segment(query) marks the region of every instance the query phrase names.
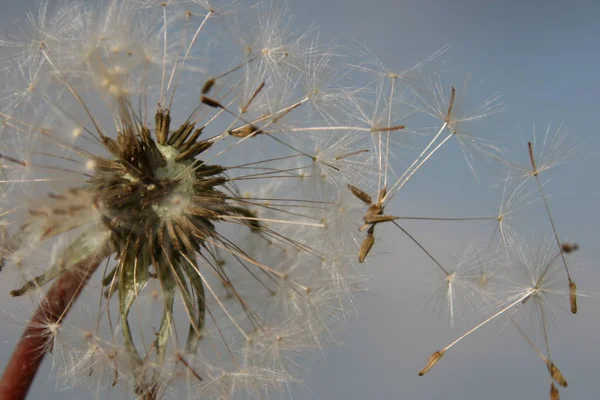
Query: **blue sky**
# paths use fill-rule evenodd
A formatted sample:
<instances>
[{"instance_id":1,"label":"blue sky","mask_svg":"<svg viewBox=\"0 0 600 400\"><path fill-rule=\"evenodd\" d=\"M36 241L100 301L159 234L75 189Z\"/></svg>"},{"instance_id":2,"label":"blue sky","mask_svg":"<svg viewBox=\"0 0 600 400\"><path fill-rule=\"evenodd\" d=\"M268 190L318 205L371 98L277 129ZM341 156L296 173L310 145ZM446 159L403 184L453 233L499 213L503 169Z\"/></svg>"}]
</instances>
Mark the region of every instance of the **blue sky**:
<instances>
[{"instance_id":1,"label":"blue sky","mask_svg":"<svg viewBox=\"0 0 600 400\"><path fill-rule=\"evenodd\" d=\"M600 3L593 1L542 1L408 0L289 0L289 6L298 25L319 25L323 40L338 39L342 43L352 43L352 38L365 43L392 69L402 69L413 65L449 43L453 46L442 56L445 81L459 87L469 77L469 95L477 102L500 90L507 111L485 122L490 134L502 143L521 151L530 137L533 123L541 133L549 122L567 124L579 151L568 163L554 171L548 188L554 213L561 235L579 243L582 250L574 257L575 279L588 292L600 293L600 274L595 251L600 245L598 204L600 199L598 153L600 142L596 118L600 112L598 67L600 60L600 25L597 21ZM428 280L410 269L421 260L409 243L399 243L388 237L385 242L393 249L376 255L376 261L365 267L364 273L371 275L370 292L358 294L356 300L357 315L352 316L337 338L345 345L327 347L317 361L309 363L304 387L298 388L295 397L310 399L500 399L513 398L544 399L548 397L547 374L543 365L513 329L500 323L487 327L451 353L427 376L420 378L416 374L433 350L452 340L461 331L442 328L426 304L431 292ZM582 301L577 319L561 312L551 332L554 356L569 380L569 388L561 391L562 399L600 399L597 362L600 351L598 336L600 309L597 296ZM413 186L404 203L415 214L430 212L440 197L457 212L483 211L497 200L497 182L483 179L480 188L456 191L452 187L476 187L467 168L449 185L448 177L437 173L434 169L454 160L456 153L440 156ZM453 228L442 226L431 233L424 227L415 228L443 255L451 255ZM31 398L63 399L78 395L85 399L85 392L58 393L42 372L32 391ZM3 5L0 23L3 27L12 19L34 8L35 1L25 0ZM7 331L1 329L0 367L8 356L10 345ZM3 293L0 297L4 303L10 300Z\"/></svg>"}]
</instances>

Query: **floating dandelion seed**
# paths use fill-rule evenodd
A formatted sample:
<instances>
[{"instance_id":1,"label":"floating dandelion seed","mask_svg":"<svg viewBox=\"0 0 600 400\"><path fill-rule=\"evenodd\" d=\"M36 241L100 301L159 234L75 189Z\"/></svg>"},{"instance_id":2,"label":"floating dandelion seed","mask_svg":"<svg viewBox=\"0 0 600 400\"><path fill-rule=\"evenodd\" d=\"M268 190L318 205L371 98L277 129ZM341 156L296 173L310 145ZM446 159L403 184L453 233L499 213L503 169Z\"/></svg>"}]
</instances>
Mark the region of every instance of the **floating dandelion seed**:
<instances>
[{"instance_id":1,"label":"floating dandelion seed","mask_svg":"<svg viewBox=\"0 0 600 400\"><path fill-rule=\"evenodd\" d=\"M434 365L442 358L445 353L445 349L440 351L436 351L431 355L427 364L420 372L419 370L419 376L422 376L426 374Z\"/></svg>"},{"instance_id":2,"label":"floating dandelion seed","mask_svg":"<svg viewBox=\"0 0 600 400\"><path fill-rule=\"evenodd\" d=\"M513 318L509 319L517 329L521 335L544 362L546 365L552 379L562 387L567 387L568 383L560 371L552 361L546 356L539 350L530 338Z\"/></svg>"},{"instance_id":3,"label":"floating dandelion seed","mask_svg":"<svg viewBox=\"0 0 600 400\"><path fill-rule=\"evenodd\" d=\"M571 312L577 314L576 291L576 285L572 278L568 268L566 259L564 254L570 252L571 248L567 245L566 247L562 245L559 237L557 228L551 213L549 203L545 193L539 176L540 172L549 169L554 163L558 164L563 162L562 157L568 156L573 150L569 149L566 155L558 153L559 148L563 141L566 134L560 126L559 131L556 135L556 143L551 145L550 155L543 154L541 155L550 158L544 160L539 168L535 158L532 142L528 142L528 151L532 169L531 174L534 178L536 182L538 190L542 198L548 219L550 223L559 252L567 277L570 293L570 300ZM548 138L549 125L544 142L544 147Z\"/></svg>"}]
</instances>

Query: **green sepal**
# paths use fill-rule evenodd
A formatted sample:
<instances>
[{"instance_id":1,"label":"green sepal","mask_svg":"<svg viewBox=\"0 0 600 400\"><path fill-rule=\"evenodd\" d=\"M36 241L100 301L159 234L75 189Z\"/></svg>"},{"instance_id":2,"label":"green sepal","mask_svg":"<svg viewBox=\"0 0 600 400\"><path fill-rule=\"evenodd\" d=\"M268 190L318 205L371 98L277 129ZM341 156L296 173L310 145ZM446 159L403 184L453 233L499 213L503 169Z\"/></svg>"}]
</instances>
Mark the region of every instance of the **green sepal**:
<instances>
[{"instance_id":1,"label":"green sepal","mask_svg":"<svg viewBox=\"0 0 600 400\"><path fill-rule=\"evenodd\" d=\"M136 364L140 365L142 361L135 347L128 321L128 317L131 307L147 283L149 278L149 260L143 255L147 254L143 251L136 257L128 243L122 253L118 268L119 279L118 280L119 310L121 319L124 342L125 347L129 350Z\"/></svg>"},{"instance_id":2,"label":"green sepal","mask_svg":"<svg viewBox=\"0 0 600 400\"><path fill-rule=\"evenodd\" d=\"M58 259L51 266L46 272L29 281L19 289L13 290L9 293L13 296L20 296L26 293L31 289L38 288L53 280L72 267L82 261L87 259L104 246L106 242L100 243L98 240L98 231L84 233L80 236L64 250Z\"/></svg>"},{"instance_id":3,"label":"green sepal","mask_svg":"<svg viewBox=\"0 0 600 400\"><path fill-rule=\"evenodd\" d=\"M171 321L173 320L173 307L175 291L177 286L173 275L168 264L171 261L162 262L162 256L160 262L154 264L154 268L162 287L164 299L164 306L162 318L158 334L157 335L156 342L157 360L159 364L162 364L164 357L170 332ZM174 263L173 269L177 270L178 266Z\"/></svg>"},{"instance_id":4,"label":"green sepal","mask_svg":"<svg viewBox=\"0 0 600 400\"><path fill-rule=\"evenodd\" d=\"M190 323L188 337L186 345L186 350L191 354L195 354L197 349L198 343L201 338L200 332L204 326L206 305L205 300L205 295L202 280L197 269L198 267L195 262L193 266L188 263L185 263L186 272L188 279L191 284L196 296L197 306L198 306L195 320Z\"/></svg>"}]
</instances>

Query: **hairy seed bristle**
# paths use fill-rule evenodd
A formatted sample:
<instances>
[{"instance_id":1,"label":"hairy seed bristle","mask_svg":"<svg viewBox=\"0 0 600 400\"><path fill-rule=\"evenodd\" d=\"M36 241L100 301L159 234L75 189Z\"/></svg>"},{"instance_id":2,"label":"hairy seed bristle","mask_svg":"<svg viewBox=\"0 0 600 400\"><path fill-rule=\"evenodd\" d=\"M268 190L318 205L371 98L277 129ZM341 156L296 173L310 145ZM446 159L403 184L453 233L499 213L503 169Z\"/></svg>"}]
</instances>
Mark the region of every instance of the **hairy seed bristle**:
<instances>
[{"instance_id":1,"label":"hairy seed bristle","mask_svg":"<svg viewBox=\"0 0 600 400\"><path fill-rule=\"evenodd\" d=\"M399 219L399 217L388 215L377 215L373 216L369 215L364 218L366 224L375 224L383 222L388 222L393 221Z\"/></svg>"}]
</instances>

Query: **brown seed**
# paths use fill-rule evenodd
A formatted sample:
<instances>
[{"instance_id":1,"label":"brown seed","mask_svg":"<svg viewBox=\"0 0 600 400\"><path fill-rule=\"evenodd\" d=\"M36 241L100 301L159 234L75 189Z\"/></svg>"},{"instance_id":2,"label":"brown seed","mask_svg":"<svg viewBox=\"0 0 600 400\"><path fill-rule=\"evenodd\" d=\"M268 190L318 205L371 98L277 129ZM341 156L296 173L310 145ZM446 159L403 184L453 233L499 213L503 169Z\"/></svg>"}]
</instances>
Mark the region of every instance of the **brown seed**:
<instances>
[{"instance_id":1,"label":"brown seed","mask_svg":"<svg viewBox=\"0 0 600 400\"><path fill-rule=\"evenodd\" d=\"M191 159L194 158L203 152L209 149L213 144L213 142L207 141L198 142L191 146L186 150L182 152L176 157L175 156L175 161L179 161L187 159Z\"/></svg>"},{"instance_id":2,"label":"brown seed","mask_svg":"<svg viewBox=\"0 0 600 400\"><path fill-rule=\"evenodd\" d=\"M250 124L234 129L228 132L231 136L243 138L247 137L253 134L256 135L263 133L261 129L255 125L251 124Z\"/></svg>"},{"instance_id":3,"label":"brown seed","mask_svg":"<svg viewBox=\"0 0 600 400\"><path fill-rule=\"evenodd\" d=\"M276 123L285 116L298 107L304 103L299 102L286 109L284 112L282 112L278 115L272 119L272 123Z\"/></svg>"},{"instance_id":4,"label":"brown seed","mask_svg":"<svg viewBox=\"0 0 600 400\"><path fill-rule=\"evenodd\" d=\"M172 133L167 141L168 144L178 148L180 148L183 143L189 136L195 128L195 123L186 122L180 126L176 131Z\"/></svg>"},{"instance_id":5,"label":"brown seed","mask_svg":"<svg viewBox=\"0 0 600 400\"><path fill-rule=\"evenodd\" d=\"M360 248L358 257L359 263L363 263L370 251L374 244L375 240L372 231L370 231L365 238L362 243Z\"/></svg>"},{"instance_id":6,"label":"brown seed","mask_svg":"<svg viewBox=\"0 0 600 400\"><path fill-rule=\"evenodd\" d=\"M362 149L356 151L342 154L335 156L335 160L339 160L347 158L351 156L357 155L362 153L366 153L370 151L367 149Z\"/></svg>"},{"instance_id":7,"label":"brown seed","mask_svg":"<svg viewBox=\"0 0 600 400\"><path fill-rule=\"evenodd\" d=\"M387 193L387 189L388 188L384 187L380 190L378 197L378 205L379 205L381 209L383 209L382 204L385 197Z\"/></svg>"},{"instance_id":8,"label":"brown seed","mask_svg":"<svg viewBox=\"0 0 600 400\"><path fill-rule=\"evenodd\" d=\"M18 164L24 167L27 167L27 163L24 161L19 160L15 158L1 154L0 155L0 159L4 159L11 162Z\"/></svg>"},{"instance_id":9,"label":"brown seed","mask_svg":"<svg viewBox=\"0 0 600 400\"><path fill-rule=\"evenodd\" d=\"M532 172L533 176L537 176L538 175L538 171L536 165L534 157L533 149L533 145L532 142L528 142L528 148L530 160L533 169Z\"/></svg>"},{"instance_id":10,"label":"brown seed","mask_svg":"<svg viewBox=\"0 0 600 400\"><path fill-rule=\"evenodd\" d=\"M169 132L170 122L170 115L168 110L158 109L155 116L155 134L159 143L163 145L166 144Z\"/></svg>"},{"instance_id":11,"label":"brown seed","mask_svg":"<svg viewBox=\"0 0 600 400\"><path fill-rule=\"evenodd\" d=\"M201 90L201 94L204 95L208 93L216 82L214 78L209 78L204 84Z\"/></svg>"},{"instance_id":12,"label":"brown seed","mask_svg":"<svg viewBox=\"0 0 600 400\"><path fill-rule=\"evenodd\" d=\"M372 204L368 207L367 212L366 212L364 217L365 221L369 218L370 218L382 215L383 210L380 203L375 203L377 204Z\"/></svg>"},{"instance_id":13,"label":"brown seed","mask_svg":"<svg viewBox=\"0 0 600 400\"><path fill-rule=\"evenodd\" d=\"M377 128L371 128L371 132L386 132L405 129L405 125L397 125L393 126Z\"/></svg>"},{"instance_id":14,"label":"brown seed","mask_svg":"<svg viewBox=\"0 0 600 400\"><path fill-rule=\"evenodd\" d=\"M449 104L446 116L445 117L444 122L449 123L455 97L455 89L452 85L451 90L450 98L449 103Z\"/></svg>"},{"instance_id":15,"label":"brown seed","mask_svg":"<svg viewBox=\"0 0 600 400\"><path fill-rule=\"evenodd\" d=\"M560 400L560 397L558 389L555 387L554 383L551 384L550 393L550 400Z\"/></svg>"},{"instance_id":16,"label":"brown seed","mask_svg":"<svg viewBox=\"0 0 600 400\"><path fill-rule=\"evenodd\" d=\"M373 216L367 215L369 216L365 216L364 220L366 224L374 224L378 223L385 222L393 221L399 218L399 217L388 215L381 215Z\"/></svg>"},{"instance_id":17,"label":"brown seed","mask_svg":"<svg viewBox=\"0 0 600 400\"><path fill-rule=\"evenodd\" d=\"M561 251L564 253L569 254L577 250L578 250L579 247L577 243L563 243L561 246Z\"/></svg>"},{"instance_id":18,"label":"brown seed","mask_svg":"<svg viewBox=\"0 0 600 400\"><path fill-rule=\"evenodd\" d=\"M367 193L356 187L350 184L346 185L350 191L359 199L365 203L365 204L370 205L372 204L372 199Z\"/></svg>"},{"instance_id":19,"label":"brown seed","mask_svg":"<svg viewBox=\"0 0 600 400\"><path fill-rule=\"evenodd\" d=\"M437 351L432 354L429 358L427 365L420 371L419 372L419 376L423 376L424 375L442 358L446 351L442 350L441 351Z\"/></svg>"},{"instance_id":20,"label":"brown seed","mask_svg":"<svg viewBox=\"0 0 600 400\"><path fill-rule=\"evenodd\" d=\"M570 281L569 283L570 295L570 303L571 313L576 314L578 310L577 303L577 293L576 285L574 281Z\"/></svg>"},{"instance_id":21,"label":"brown seed","mask_svg":"<svg viewBox=\"0 0 600 400\"><path fill-rule=\"evenodd\" d=\"M223 108L223 106L217 101L203 95L202 95L200 99L201 102L206 105L210 107L217 108Z\"/></svg>"},{"instance_id":22,"label":"brown seed","mask_svg":"<svg viewBox=\"0 0 600 400\"><path fill-rule=\"evenodd\" d=\"M546 363L549 371L554 381L555 381L560 385L567 388L568 384L566 380L560 371L555 365L552 361L547 360Z\"/></svg>"},{"instance_id":23,"label":"brown seed","mask_svg":"<svg viewBox=\"0 0 600 400\"><path fill-rule=\"evenodd\" d=\"M261 91L262 91L265 85L265 84L264 80L257 88L253 93L246 103L241 109L241 113L246 113L248 108L260 92Z\"/></svg>"}]
</instances>

